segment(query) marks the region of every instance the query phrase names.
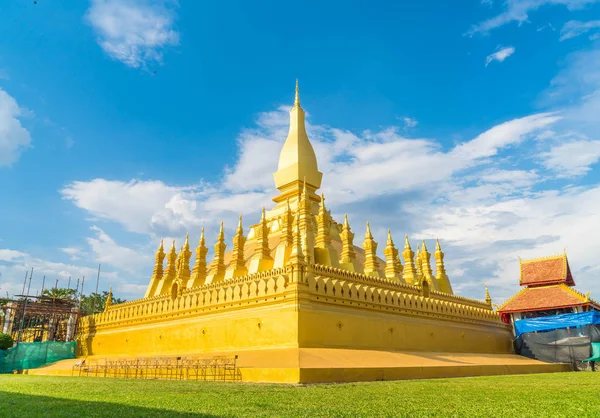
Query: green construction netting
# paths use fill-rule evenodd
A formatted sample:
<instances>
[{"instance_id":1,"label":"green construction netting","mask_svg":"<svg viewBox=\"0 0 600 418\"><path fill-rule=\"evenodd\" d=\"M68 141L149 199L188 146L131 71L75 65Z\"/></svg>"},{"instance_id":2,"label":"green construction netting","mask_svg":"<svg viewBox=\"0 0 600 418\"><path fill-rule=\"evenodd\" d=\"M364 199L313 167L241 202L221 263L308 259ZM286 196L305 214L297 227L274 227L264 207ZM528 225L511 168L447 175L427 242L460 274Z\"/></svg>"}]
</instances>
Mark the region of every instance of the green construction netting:
<instances>
[{"instance_id":1,"label":"green construction netting","mask_svg":"<svg viewBox=\"0 0 600 418\"><path fill-rule=\"evenodd\" d=\"M594 342L592 344L591 342L592 350L592 356L589 358L584 361L595 361L600 362L600 343Z\"/></svg>"},{"instance_id":2,"label":"green construction netting","mask_svg":"<svg viewBox=\"0 0 600 418\"><path fill-rule=\"evenodd\" d=\"M61 360L75 358L76 346L76 342L63 342L47 341L43 342L21 343L7 350L0 350L0 373L11 373L14 371L37 368Z\"/></svg>"}]
</instances>

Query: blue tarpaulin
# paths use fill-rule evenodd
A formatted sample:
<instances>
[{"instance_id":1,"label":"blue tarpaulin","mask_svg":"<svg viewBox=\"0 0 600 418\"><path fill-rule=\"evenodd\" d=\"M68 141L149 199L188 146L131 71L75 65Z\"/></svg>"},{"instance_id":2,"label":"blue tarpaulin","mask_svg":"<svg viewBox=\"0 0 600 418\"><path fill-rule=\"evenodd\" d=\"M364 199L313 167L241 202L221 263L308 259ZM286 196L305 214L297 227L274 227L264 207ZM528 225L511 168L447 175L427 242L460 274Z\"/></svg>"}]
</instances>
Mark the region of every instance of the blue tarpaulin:
<instances>
[{"instance_id":1,"label":"blue tarpaulin","mask_svg":"<svg viewBox=\"0 0 600 418\"><path fill-rule=\"evenodd\" d=\"M544 331L565 328L570 327L568 328L590 325L600 325L600 311L589 311L591 312L565 314L519 320L515 321L515 329L517 338L524 333L539 331Z\"/></svg>"}]
</instances>

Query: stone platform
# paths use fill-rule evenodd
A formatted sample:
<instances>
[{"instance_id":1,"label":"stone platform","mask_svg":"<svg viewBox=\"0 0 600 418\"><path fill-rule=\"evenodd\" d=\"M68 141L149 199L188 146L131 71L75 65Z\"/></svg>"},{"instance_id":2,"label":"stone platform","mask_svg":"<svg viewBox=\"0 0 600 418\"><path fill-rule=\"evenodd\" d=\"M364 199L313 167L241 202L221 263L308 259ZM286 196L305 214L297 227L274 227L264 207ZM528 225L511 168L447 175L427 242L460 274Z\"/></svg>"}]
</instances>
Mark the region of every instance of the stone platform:
<instances>
[{"instance_id":1,"label":"stone platform","mask_svg":"<svg viewBox=\"0 0 600 418\"><path fill-rule=\"evenodd\" d=\"M293 348L289 349L257 350L237 353L215 353L215 355L228 354L237 354L243 382L302 384L365 381L419 379L497 375L561 372L572 370L570 365L545 363L517 355L505 354L409 352L318 348ZM77 359L58 362L43 368L28 370L27 374L38 375L71 375L72 368ZM100 361L106 357L100 356L89 356L88 361ZM125 357L111 356L112 359Z\"/></svg>"}]
</instances>

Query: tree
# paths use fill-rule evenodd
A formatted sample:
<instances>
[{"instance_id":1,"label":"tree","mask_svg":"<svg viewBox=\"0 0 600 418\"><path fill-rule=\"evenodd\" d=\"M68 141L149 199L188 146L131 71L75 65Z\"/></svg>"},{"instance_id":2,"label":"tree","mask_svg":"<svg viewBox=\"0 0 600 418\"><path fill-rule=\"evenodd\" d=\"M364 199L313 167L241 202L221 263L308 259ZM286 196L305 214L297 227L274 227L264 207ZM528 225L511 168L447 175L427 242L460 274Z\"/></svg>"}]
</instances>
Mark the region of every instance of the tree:
<instances>
[{"instance_id":1,"label":"tree","mask_svg":"<svg viewBox=\"0 0 600 418\"><path fill-rule=\"evenodd\" d=\"M12 347L14 342L11 336L7 334L0 333L0 350L5 350Z\"/></svg>"},{"instance_id":2,"label":"tree","mask_svg":"<svg viewBox=\"0 0 600 418\"><path fill-rule=\"evenodd\" d=\"M78 295L76 289L58 288L53 288L49 289L45 289L42 294L45 296L56 298L65 299L69 299L73 300L77 299Z\"/></svg>"},{"instance_id":3,"label":"tree","mask_svg":"<svg viewBox=\"0 0 600 418\"><path fill-rule=\"evenodd\" d=\"M50 289L45 289L43 293L46 296L64 299L77 300L81 297L81 312L86 315L102 312L104 309L108 295L108 291L104 291L100 293L92 293L88 295L80 295L75 289L59 288L54 288ZM114 297L114 294L112 300L112 304L117 304L125 302L126 300Z\"/></svg>"},{"instance_id":4,"label":"tree","mask_svg":"<svg viewBox=\"0 0 600 418\"><path fill-rule=\"evenodd\" d=\"M96 293L92 293L89 295L83 295L81 303L81 312L88 315L96 313L103 312L108 296L108 291L104 291L100 294ZM112 300L112 304L117 304L126 302L126 300L114 297L114 294Z\"/></svg>"}]
</instances>

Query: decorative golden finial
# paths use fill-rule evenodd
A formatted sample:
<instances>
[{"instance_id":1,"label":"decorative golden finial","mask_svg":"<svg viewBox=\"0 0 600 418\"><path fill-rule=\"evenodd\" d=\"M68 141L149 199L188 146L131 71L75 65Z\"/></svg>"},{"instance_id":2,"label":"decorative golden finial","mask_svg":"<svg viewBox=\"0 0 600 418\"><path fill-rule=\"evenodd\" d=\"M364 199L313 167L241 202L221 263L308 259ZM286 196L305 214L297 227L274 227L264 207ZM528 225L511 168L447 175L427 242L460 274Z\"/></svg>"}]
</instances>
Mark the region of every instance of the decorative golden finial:
<instances>
[{"instance_id":1,"label":"decorative golden finial","mask_svg":"<svg viewBox=\"0 0 600 418\"><path fill-rule=\"evenodd\" d=\"M228 268L233 269L232 277L234 278L243 276L249 273L245 265L244 248L246 240L243 232L242 219L242 215L240 215L237 229L236 234L233 238L233 252L231 266ZM263 217L264 215L264 206L263 208Z\"/></svg>"},{"instance_id":2,"label":"decorative golden finial","mask_svg":"<svg viewBox=\"0 0 600 418\"><path fill-rule=\"evenodd\" d=\"M169 292L171 288L172 284L175 279L177 275L178 263L178 256L175 245L175 240L173 239L171 248L169 253L167 257L167 263L166 267L162 276L162 280L160 280L156 289L155 295L165 294Z\"/></svg>"},{"instance_id":3,"label":"decorative golden finial","mask_svg":"<svg viewBox=\"0 0 600 418\"><path fill-rule=\"evenodd\" d=\"M423 276L427 281L431 289L435 290L439 290L440 288L438 284L437 280L435 280L431 266L430 259L431 255L428 251L424 240L422 240L422 245L420 255L421 269Z\"/></svg>"},{"instance_id":4,"label":"decorative golden finial","mask_svg":"<svg viewBox=\"0 0 600 418\"><path fill-rule=\"evenodd\" d=\"M112 304L112 286L110 286L107 298L105 303L104 312L106 312Z\"/></svg>"},{"instance_id":5,"label":"decorative golden finial","mask_svg":"<svg viewBox=\"0 0 600 418\"><path fill-rule=\"evenodd\" d=\"M393 242L390 228L388 232L387 244L384 250L384 253L386 258L385 275L388 279L400 282L402 282L402 266L399 257L398 251Z\"/></svg>"},{"instance_id":6,"label":"decorative golden finial","mask_svg":"<svg viewBox=\"0 0 600 418\"><path fill-rule=\"evenodd\" d=\"M299 91L298 79L296 78L295 96L294 105L295 107L300 106Z\"/></svg>"},{"instance_id":7,"label":"decorative golden finial","mask_svg":"<svg viewBox=\"0 0 600 418\"><path fill-rule=\"evenodd\" d=\"M411 248L409 241L408 235L405 235L405 240L404 249L402 253L404 260L404 264L403 277L404 281L408 284L415 284L417 277L415 264L414 257L414 253Z\"/></svg>"},{"instance_id":8,"label":"decorative golden finial","mask_svg":"<svg viewBox=\"0 0 600 418\"><path fill-rule=\"evenodd\" d=\"M293 242L293 217L290 206L289 197L286 201L286 205L284 209L281 226L281 242L283 242L287 245L291 246Z\"/></svg>"},{"instance_id":9,"label":"decorative golden finial","mask_svg":"<svg viewBox=\"0 0 600 418\"><path fill-rule=\"evenodd\" d=\"M416 277L419 286L423 277L422 264L421 254L419 245L417 245L417 247L415 257Z\"/></svg>"},{"instance_id":10,"label":"decorative golden finial","mask_svg":"<svg viewBox=\"0 0 600 418\"><path fill-rule=\"evenodd\" d=\"M189 247L189 238L186 233L186 240L180 251L178 268L177 275L177 279L179 283L178 289L181 290L186 287L190 279L191 275L189 264L190 258L192 254Z\"/></svg>"},{"instance_id":11,"label":"decorative golden finial","mask_svg":"<svg viewBox=\"0 0 600 418\"><path fill-rule=\"evenodd\" d=\"M265 207L262 207L260 223L256 228L256 245L254 249L254 253L250 262L249 272L251 274L267 270L272 268L273 262L269 245L269 226L266 217Z\"/></svg>"},{"instance_id":12,"label":"decorative golden finial","mask_svg":"<svg viewBox=\"0 0 600 418\"><path fill-rule=\"evenodd\" d=\"M303 187L298 209L300 225L300 229L302 236L303 253L306 262L311 263L314 261L315 238L314 224L313 226L314 217L312 210L312 203L308 197L306 179L303 182Z\"/></svg>"},{"instance_id":13,"label":"decorative golden finial","mask_svg":"<svg viewBox=\"0 0 600 418\"><path fill-rule=\"evenodd\" d=\"M242 216L240 213L238 225L236 232L237 233L243 233L242 220ZM264 212L264 206L263 208L263 214Z\"/></svg>"},{"instance_id":14,"label":"decorative golden finial","mask_svg":"<svg viewBox=\"0 0 600 418\"><path fill-rule=\"evenodd\" d=\"M163 240L161 239L157 252L155 256L156 261L150 283L145 293L144 297L148 297L155 296L160 282L163 277L164 271L163 266L163 262L166 255L164 251Z\"/></svg>"},{"instance_id":15,"label":"decorative golden finial","mask_svg":"<svg viewBox=\"0 0 600 418\"><path fill-rule=\"evenodd\" d=\"M293 241L289 261L290 264L301 264L305 261L303 253L302 244L302 240L300 226L300 215L297 211L295 218L295 225L293 233Z\"/></svg>"},{"instance_id":16,"label":"decorative golden finial","mask_svg":"<svg viewBox=\"0 0 600 418\"><path fill-rule=\"evenodd\" d=\"M212 283L219 282L224 280L225 270L224 258L226 247L224 233L224 223L225 222L221 221L220 226L220 230L218 236L217 241L214 246L214 258L211 264L211 270L210 274L208 278L208 283Z\"/></svg>"},{"instance_id":17,"label":"decorative golden finial","mask_svg":"<svg viewBox=\"0 0 600 418\"><path fill-rule=\"evenodd\" d=\"M372 240L373 238L370 227L370 224L367 220L366 225L366 230L365 239L368 240L368 239Z\"/></svg>"},{"instance_id":18,"label":"decorative golden finial","mask_svg":"<svg viewBox=\"0 0 600 418\"><path fill-rule=\"evenodd\" d=\"M369 222L366 222L366 228L365 239L363 243L363 248L365 252L364 271L365 274L378 277L380 276L378 269L379 265L379 261L376 255L376 252L378 244L374 240L370 228Z\"/></svg>"},{"instance_id":19,"label":"decorative golden finial","mask_svg":"<svg viewBox=\"0 0 600 418\"><path fill-rule=\"evenodd\" d=\"M445 270L444 261L444 254L441 249L438 239L436 237L436 250L434 255L436 262L436 280L441 292L453 294L453 291L449 279Z\"/></svg>"},{"instance_id":20,"label":"decorative golden finial","mask_svg":"<svg viewBox=\"0 0 600 418\"><path fill-rule=\"evenodd\" d=\"M188 283L187 287L191 288L203 285L205 282L207 274L207 268L206 257L208 250L205 244L204 227L202 227L201 234L198 245L196 248L196 258L194 266L192 270L190 281Z\"/></svg>"},{"instance_id":21,"label":"decorative golden finial","mask_svg":"<svg viewBox=\"0 0 600 418\"><path fill-rule=\"evenodd\" d=\"M184 247L188 247L189 249L189 233L186 233L185 244L184 242Z\"/></svg>"},{"instance_id":22,"label":"decorative golden finial","mask_svg":"<svg viewBox=\"0 0 600 418\"><path fill-rule=\"evenodd\" d=\"M588 291L585 295L585 301L588 302L590 297L590 293L592 292Z\"/></svg>"},{"instance_id":23,"label":"decorative golden finial","mask_svg":"<svg viewBox=\"0 0 600 418\"><path fill-rule=\"evenodd\" d=\"M315 247L322 249L326 249L329 251L321 252L323 257L319 256L317 261L321 264L330 265L332 252L333 252L330 247L331 239L330 233L331 225L331 220L327 209L326 211L324 194L321 194L321 201L319 205L318 215L316 216L317 228L317 233L315 243ZM337 265L337 261L333 262Z\"/></svg>"},{"instance_id":24,"label":"decorative golden finial","mask_svg":"<svg viewBox=\"0 0 600 418\"><path fill-rule=\"evenodd\" d=\"M352 271L360 271L360 264L356 261L356 257L353 243L354 233L352 233L349 223L347 213L344 216L344 222L340 236L342 243L342 250L340 256L341 267L347 270Z\"/></svg>"},{"instance_id":25,"label":"decorative golden finial","mask_svg":"<svg viewBox=\"0 0 600 418\"><path fill-rule=\"evenodd\" d=\"M488 305L492 306L492 300L490 296L487 284L485 286L485 301Z\"/></svg>"}]
</instances>

